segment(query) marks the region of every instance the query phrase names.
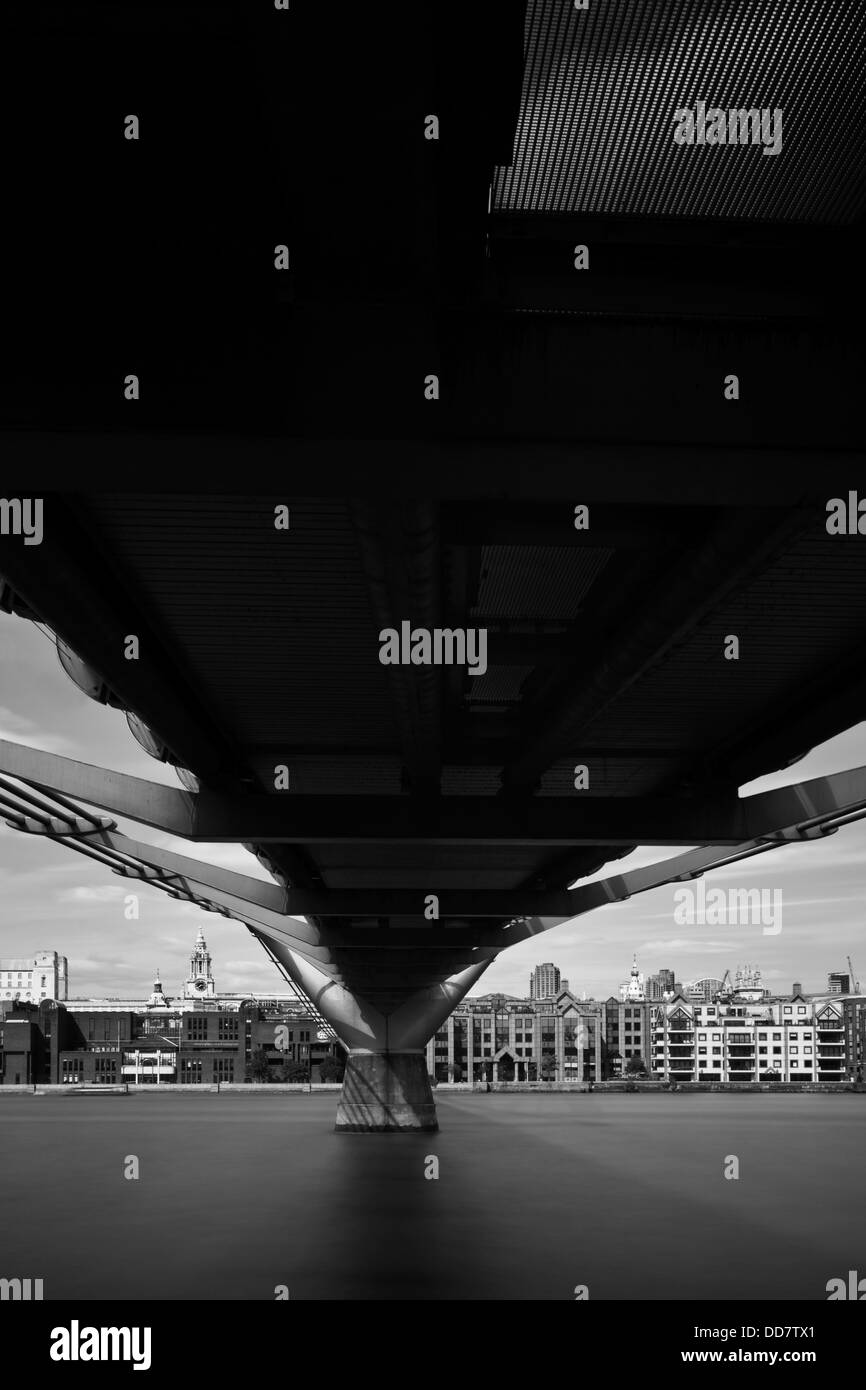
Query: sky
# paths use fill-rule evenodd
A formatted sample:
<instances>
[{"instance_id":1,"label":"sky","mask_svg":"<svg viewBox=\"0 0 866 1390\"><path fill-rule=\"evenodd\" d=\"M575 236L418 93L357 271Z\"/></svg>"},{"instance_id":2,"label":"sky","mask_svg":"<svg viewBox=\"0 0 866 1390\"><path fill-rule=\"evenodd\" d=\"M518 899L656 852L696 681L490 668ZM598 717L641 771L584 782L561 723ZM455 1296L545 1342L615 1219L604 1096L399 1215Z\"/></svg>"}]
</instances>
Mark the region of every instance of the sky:
<instances>
[{"instance_id":1,"label":"sky","mask_svg":"<svg viewBox=\"0 0 866 1390\"><path fill-rule=\"evenodd\" d=\"M769 988L784 993L797 979L806 991L825 989L828 971L846 971L850 953L857 976L866 980L866 820L819 841L785 847L704 877L705 888L763 889L782 893L782 929L766 935L760 925L679 926L674 918L675 886L662 887L571 920L502 953L471 992L525 995L533 966L552 960L576 994L607 998L627 978L634 955L645 974L669 967L683 983L707 975L718 977L747 963L759 968ZM242 925L112 875L108 869L41 838L13 831L0 821L0 958L28 957L41 950L56 950L69 959L69 996L146 997L158 968L167 994L180 994L199 925L208 941L218 991L266 994L288 989L260 946ZM0 737L176 787L175 771L148 756L131 735L123 713L89 700L68 678L45 631L26 620L0 612ZM866 764L866 724L861 724L814 750L798 764L741 788L744 795ZM193 844L120 820L119 828L131 836L267 880L257 860L240 846ZM649 846L592 877L599 878L671 856L679 850ZM139 920L125 920L124 899L132 891L139 892Z\"/></svg>"}]
</instances>

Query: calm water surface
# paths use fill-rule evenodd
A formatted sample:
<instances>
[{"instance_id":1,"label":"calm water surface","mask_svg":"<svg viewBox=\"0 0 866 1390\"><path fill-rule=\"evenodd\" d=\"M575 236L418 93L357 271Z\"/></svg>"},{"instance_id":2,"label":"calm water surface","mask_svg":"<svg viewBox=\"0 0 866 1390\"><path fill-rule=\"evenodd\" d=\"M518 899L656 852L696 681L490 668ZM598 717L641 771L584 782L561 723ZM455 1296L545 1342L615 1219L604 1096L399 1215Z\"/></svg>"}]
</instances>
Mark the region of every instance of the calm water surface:
<instances>
[{"instance_id":1,"label":"calm water surface","mask_svg":"<svg viewBox=\"0 0 866 1390\"><path fill-rule=\"evenodd\" d=\"M588 1284L591 1299L826 1299L826 1280L866 1266L866 1205L863 1176L866 1153L866 1102L858 1095L550 1095L438 1094L441 1131L434 1135L348 1135L333 1133L336 1095L7 1097L0 1108L0 1276L43 1277L46 1298L273 1299L276 1284L288 1285L291 1299L573 1299L575 1284ZM140 1181L123 1179L127 1155L140 1159ZM739 1181L722 1176L727 1155L739 1158ZM427 1156L439 1158L439 1181L424 1179Z\"/></svg>"}]
</instances>

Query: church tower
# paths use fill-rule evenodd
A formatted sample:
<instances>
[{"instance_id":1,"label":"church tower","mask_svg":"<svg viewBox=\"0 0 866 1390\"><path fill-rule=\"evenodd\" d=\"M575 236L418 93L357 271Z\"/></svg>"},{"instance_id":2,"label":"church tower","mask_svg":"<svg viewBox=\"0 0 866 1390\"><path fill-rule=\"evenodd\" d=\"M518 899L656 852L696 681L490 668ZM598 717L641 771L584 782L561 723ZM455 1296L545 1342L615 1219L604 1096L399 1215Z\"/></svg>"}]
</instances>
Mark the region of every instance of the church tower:
<instances>
[{"instance_id":1,"label":"church tower","mask_svg":"<svg viewBox=\"0 0 866 1390\"><path fill-rule=\"evenodd\" d=\"M190 971L184 986L184 998L193 999L213 998L215 994L215 985L212 974L211 957L200 927L190 960Z\"/></svg>"},{"instance_id":2,"label":"church tower","mask_svg":"<svg viewBox=\"0 0 866 1390\"><path fill-rule=\"evenodd\" d=\"M622 1001L629 1003L643 1002L646 998L645 987L645 977L638 969L636 959L634 955L629 981L620 986L620 996Z\"/></svg>"},{"instance_id":3,"label":"church tower","mask_svg":"<svg viewBox=\"0 0 866 1390\"><path fill-rule=\"evenodd\" d=\"M164 994L163 987L161 982L159 970L157 968L153 989L147 1004L147 1009L160 1008L169 1008L169 1002Z\"/></svg>"}]
</instances>

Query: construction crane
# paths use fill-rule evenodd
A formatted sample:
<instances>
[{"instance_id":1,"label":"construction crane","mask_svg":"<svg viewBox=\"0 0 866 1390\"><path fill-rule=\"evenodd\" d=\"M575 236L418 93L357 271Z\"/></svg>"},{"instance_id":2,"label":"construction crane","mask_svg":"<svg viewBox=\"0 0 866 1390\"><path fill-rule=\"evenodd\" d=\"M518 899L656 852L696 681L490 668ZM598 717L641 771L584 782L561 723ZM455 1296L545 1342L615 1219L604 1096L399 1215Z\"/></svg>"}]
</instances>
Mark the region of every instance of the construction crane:
<instances>
[{"instance_id":1,"label":"construction crane","mask_svg":"<svg viewBox=\"0 0 866 1390\"><path fill-rule=\"evenodd\" d=\"M855 978L850 954L847 957L847 962L849 969L849 989L854 993L860 995L860 985L859 981L855 981Z\"/></svg>"}]
</instances>

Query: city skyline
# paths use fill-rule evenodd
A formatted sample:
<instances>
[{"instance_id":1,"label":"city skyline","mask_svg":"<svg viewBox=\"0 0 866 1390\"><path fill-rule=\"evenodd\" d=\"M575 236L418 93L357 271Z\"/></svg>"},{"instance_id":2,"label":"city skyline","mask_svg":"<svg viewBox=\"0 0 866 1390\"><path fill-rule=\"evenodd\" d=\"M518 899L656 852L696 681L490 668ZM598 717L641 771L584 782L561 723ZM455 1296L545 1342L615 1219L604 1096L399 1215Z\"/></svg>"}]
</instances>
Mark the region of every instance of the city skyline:
<instances>
[{"instance_id":1,"label":"city skyline","mask_svg":"<svg viewBox=\"0 0 866 1390\"><path fill-rule=\"evenodd\" d=\"M647 975L667 966L684 982L750 963L759 968L769 989L783 993L797 979L811 993L824 987L829 971L846 971L849 953L858 974L866 875L866 824L856 822L833 836L803 845L791 845L705 876L706 886L781 889L785 924L779 935L764 935L760 925L680 927L675 922L673 884L587 914L508 949L482 976L472 994L499 992L524 997L529 973L541 960L553 958L575 993L603 997L617 990L636 952ZM139 891L139 922L124 918L124 901L135 887L56 845L0 827L0 886L4 907L0 951L7 957L25 956L45 948L69 957L72 992L84 997L117 994L135 998L149 992L157 966L170 994L184 979L189 942L200 924L205 929L225 992L272 992L285 983L240 924L144 888ZM177 787L174 769L151 759L136 743L121 712L89 702L63 672L50 639L33 624L0 612L4 683L0 695L0 737ZM862 723L817 748L793 766L748 784L747 793L808 779L866 763L866 724ZM141 838L267 881L268 876L253 856L239 847L223 844L194 844L121 823L121 828ZM672 856L680 850L642 847L580 882L588 882Z\"/></svg>"}]
</instances>

